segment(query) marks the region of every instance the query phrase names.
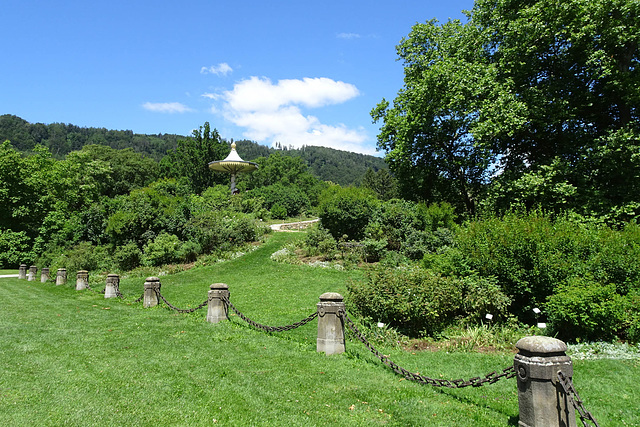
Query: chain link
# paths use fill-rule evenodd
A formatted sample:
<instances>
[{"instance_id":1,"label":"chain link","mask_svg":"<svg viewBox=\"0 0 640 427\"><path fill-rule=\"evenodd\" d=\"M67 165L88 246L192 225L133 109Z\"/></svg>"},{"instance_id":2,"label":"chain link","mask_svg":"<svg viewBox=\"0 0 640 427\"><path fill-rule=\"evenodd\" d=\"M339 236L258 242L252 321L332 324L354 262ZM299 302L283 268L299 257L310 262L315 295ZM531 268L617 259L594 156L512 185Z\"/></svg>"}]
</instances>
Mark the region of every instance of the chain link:
<instances>
[{"instance_id":1,"label":"chain link","mask_svg":"<svg viewBox=\"0 0 640 427\"><path fill-rule=\"evenodd\" d=\"M587 421L591 422L597 427L599 427L599 425L593 416L584 406L582 401L576 391L570 378L566 374L561 371L558 371L558 378L561 385L568 399L575 409L578 412L583 425L586 427L588 427Z\"/></svg>"},{"instance_id":2,"label":"chain link","mask_svg":"<svg viewBox=\"0 0 640 427\"><path fill-rule=\"evenodd\" d=\"M209 298L206 299L203 303L196 307L191 309L181 309L174 306L166 300L159 290L156 290L156 293L159 298L161 298L168 307L180 313L191 313L196 311L202 308L209 303Z\"/></svg>"},{"instance_id":3,"label":"chain link","mask_svg":"<svg viewBox=\"0 0 640 427\"><path fill-rule=\"evenodd\" d=\"M247 317L242 313L230 302L228 298L222 297L223 302L235 312L240 318L256 328L264 331L271 332L279 332L288 331L299 327L304 325L312 320L317 317L318 313L317 311L313 313L306 318L298 322L289 325L276 327L264 325L258 323L252 320Z\"/></svg>"},{"instance_id":4,"label":"chain link","mask_svg":"<svg viewBox=\"0 0 640 427\"><path fill-rule=\"evenodd\" d=\"M339 315L343 317L344 321L360 341L381 361L395 372L403 376L409 380L438 387L461 388L469 386L478 387L487 384L492 384L503 378L513 378L516 374L513 366L503 369L501 373L494 371L488 374L484 377L474 377L467 380L459 379L452 380L442 379L434 379L418 373L413 373L400 366L389 359L389 357L382 354L377 350L373 346L363 335L358 329L354 323L348 316L345 311L340 310Z\"/></svg>"}]
</instances>

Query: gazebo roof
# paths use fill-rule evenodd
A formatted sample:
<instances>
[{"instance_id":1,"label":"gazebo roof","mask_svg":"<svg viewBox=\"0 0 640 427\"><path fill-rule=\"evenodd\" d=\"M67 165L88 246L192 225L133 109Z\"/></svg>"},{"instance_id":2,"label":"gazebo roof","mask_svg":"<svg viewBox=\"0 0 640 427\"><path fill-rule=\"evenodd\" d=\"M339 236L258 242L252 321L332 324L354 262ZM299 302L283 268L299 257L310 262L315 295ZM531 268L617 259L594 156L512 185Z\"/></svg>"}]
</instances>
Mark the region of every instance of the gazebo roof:
<instances>
[{"instance_id":1,"label":"gazebo roof","mask_svg":"<svg viewBox=\"0 0 640 427\"><path fill-rule=\"evenodd\" d=\"M242 160L236 151L236 145L234 141L231 146L231 151L225 159L218 161L213 161L208 164L211 169L215 171L226 172L233 174L241 172L249 172L258 169L258 164L256 163Z\"/></svg>"}]
</instances>

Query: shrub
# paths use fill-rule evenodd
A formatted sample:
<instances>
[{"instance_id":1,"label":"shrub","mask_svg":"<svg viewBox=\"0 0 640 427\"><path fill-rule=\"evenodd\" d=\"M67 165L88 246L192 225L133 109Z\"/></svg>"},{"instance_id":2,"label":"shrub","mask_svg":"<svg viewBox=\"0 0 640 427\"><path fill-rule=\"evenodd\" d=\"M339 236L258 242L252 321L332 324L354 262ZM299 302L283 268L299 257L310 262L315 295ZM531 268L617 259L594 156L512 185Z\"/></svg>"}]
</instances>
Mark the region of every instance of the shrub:
<instances>
[{"instance_id":1,"label":"shrub","mask_svg":"<svg viewBox=\"0 0 640 427\"><path fill-rule=\"evenodd\" d=\"M177 236L164 232L159 234L156 238L143 247L143 264L149 266L159 266L179 261L182 243Z\"/></svg>"},{"instance_id":2,"label":"shrub","mask_svg":"<svg viewBox=\"0 0 640 427\"><path fill-rule=\"evenodd\" d=\"M306 234L304 241L304 245L307 256L311 256L324 255L327 259L331 259L335 258L337 251L337 242L327 230L321 226L309 228Z\"/></svg>"},{"instance_id":3,"label":"shrub","mask_svg":"<svg viewBox=\"0 0 640 427\"><path fill-rule=\"evenodd\" d=\"M319 214L322 226L328 230L335 239L341 239L345 235L347 240L360 240L364 235L364 231L369 221L370 216L379 202L371 192L372 191L353 187L344 188L337 186L331 186L322 193L319 209Z\"/></svg>"},{"instance_id":4,"label":"shrub","mask_svg":"<svg viewBox=\"0 0 640 427\"><path fill-rule=\"evenodd\" d=\"M574 277L559 286L557 292L548 298L546 309L552 331L561 339L569 341L584 340L590 341L599 340L609 340L615 337L623 323L625 315L625 299L616 292L615 284L604 285L588 277L584 278Z\"/></svg>"},{"instance_id":5,"label":"shrub","mask_svg":"<svg viewBox=\"0 0 640 427\"><path fill-rule=\"evenodd\" d=\"M248 196L255 198L261 198L264 202L264 207L270 211L274 205L279 204L287 213L281 218L292 217L302 214L308 210L311 204L308 195L301 190L296 184L289 185L275 184L257 188L249 191Z\"/></svg>"},{"instance_id":6,"label":"shrub","mask_svg":"<svg viewBox=\"0 0 640 427\"><path fill-rule=\"evenodd\" d=\"M273 204L270 210L270 214L272 218L277 219L285 219L287 216L287 209L279 203L274 203L276 204Z\"/></svg>"},{"instance_id":7,"label":"shrub","mask_svg":"<svg viewBox=\"0 0 640 427\"><path fill-rule=\"evenodd\" d=\"M5 268L16 268L22 263L30 263L32 260L32 255L29 250L30 244L30 240L25 231L15 232L11 230L0 230L0 267Z\"/></svg>"},{"instance_id":8,"label":"shrub","mask_svg":"<svg viewBox=\"0 0 640 427\"><path fill-rule=\"evenodd\" d=\"M623 329L625 332L625 338L632 343L640 343L640 292L635 292L626 296L625 319Z\"/></svg>"},{"instance_id":9,"label":"shrub","mask_svg":"<svg viewBox=\"0 0 640 427\"><path fill-rule=\"evenodd\" d=\"M362 241L364 256L366 262L375 262L380 261L386 252L387 243L388 243L386 239L375 239L367 238Z\"/></svg>"},{"instance_id":10,"label":"shrub","mask_svg":"<svg viewBox=\"0 0 640 427\"><path fill-rule=\"evenodd\" d=\"M368 273L367 280L348 283L347 305L362 315L386 323L411 336L428 335L436 334L446 326L452 323L456 317L462 313L464 301L463 294L463 282L456 278L444 277L424 269L415 268L402 270L378 268Z\"/></svg>"},{"instance_id":11,"label":"shrub","mask_svg":"<svg viewBox=\"0 0 640 427\"><path fill-rule=\"evenodd\" d=\"M142 259L142 252L134 242L130 242L126 244L117 248L114 254L114 260L117 265L120 269L124 271L129 271L141 265Z\"/></svg>"}]
</instances>

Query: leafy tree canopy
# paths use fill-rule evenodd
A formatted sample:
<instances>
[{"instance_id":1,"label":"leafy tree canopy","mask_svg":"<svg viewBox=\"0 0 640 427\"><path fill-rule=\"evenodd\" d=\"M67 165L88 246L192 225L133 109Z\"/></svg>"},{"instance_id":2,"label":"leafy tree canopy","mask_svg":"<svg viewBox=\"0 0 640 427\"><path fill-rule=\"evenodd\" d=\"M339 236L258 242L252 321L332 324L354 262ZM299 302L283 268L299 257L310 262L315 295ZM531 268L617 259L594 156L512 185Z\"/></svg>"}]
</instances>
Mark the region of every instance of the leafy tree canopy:
<instances>
[{"instance_id":1,"label":"leafy tree canopy","mask_svg":"<svg viewBox=\"0 0 640 427\"><path fill-rule=\"evenodd\" d=\"M571 0L560 2L549 0L478 0L465 23L453 20L441 25L435 21L415 25L407 38L402 40L396 50L405 67L405 84L391 104L384 99L372 112L373 119L382 123L378 142L405 195L426 200L447 200L472 214L488 182L500 181L502 190L529 173L537 177L552 177L554 185L546 185L570 197L569 208L578 207L588 200L593 213L602 214L638 200L638 152L640 87L639 82L640 3L633 0L611 0L603 1ZM617 186L623 178L633 181L630 192L621 193ZM508 201L509 193L500 195Z\"/></svg>"}]
</instances>

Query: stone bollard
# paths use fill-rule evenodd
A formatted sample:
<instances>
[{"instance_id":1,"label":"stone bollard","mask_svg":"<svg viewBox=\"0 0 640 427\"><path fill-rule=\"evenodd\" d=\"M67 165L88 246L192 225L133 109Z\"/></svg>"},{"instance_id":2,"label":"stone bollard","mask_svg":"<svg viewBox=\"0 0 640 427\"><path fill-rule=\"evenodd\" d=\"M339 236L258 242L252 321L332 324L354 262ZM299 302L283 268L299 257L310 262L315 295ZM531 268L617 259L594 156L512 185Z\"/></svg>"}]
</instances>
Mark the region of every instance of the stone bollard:
<instances>
[{"instance_id":1,"label":"stone bollard","mask_svg":"<svg viewBox=\"0 0 640 427\"><path fill-rule=\"evenodd\" d=\"M35 281L35 279L37 272L37 266L30 266L29 268L27 281Z\"/></svg>"},{"instance_id":2,"label":"stone bollard","mask_svg":"<svg viewBox=\"0 0 640 427\"><path fill-rule=\"evenodd\" d=\"M519 426L526 427L576 427L575 410L569 401L558 379L558 371L562 371L570 379L573 375L573 371L571 359L566 354L567 347L565 343L555 338L540 336L529 336L521 339L515 344L519 352L514 359L514 367L517 374L517 380L519 407Z\"/></svg>"},{"instance_id":3,"label":"stone bollard","mask_svg":"<svg viewBox=\"0 0 640 427\"><path fill-rule=\"evenodd\" d=\"M332 292L328 292L323 294L319 297L320 301L317 305L318 317L317 352L323 352L328 355L335 354L339 354L345 352L344 324L342 314L345 309L345 305L343 301L343 296L337 293Z\"/></svg>"},{"instance_id":4,"label":"stone bollard","mask_svg":"<svg viewBox=\"0 0 640 427\"><path fill-rule=\"evenodd\" d=\"M144 288L143 307L146 308L157 306L159 302L157 292L160 291L161 285L160 281L158 277L148 277L144 284Z\"/></svg>"},{"instance_id":5,"label":"stone bollard","mask_svg":"<svg viewBox=\"0 0 640 427\"><path fill-rule=\"evenodd\" d=\"M66 282L66 269L64 268L60 268L57 270L56 279L56 285L64 285Z\"/></svg>"},{"instance_id":6,"label":"stone bollard","mask_svg":"<svg viewBox=\"0 0 640 427\"><path fill-rule=\"evenodd\" d=\"M19 268L19 272L18 279L27 279L27 268L26 264L21 264Z\"/></svg>"},{"instance_id":7,"label":"stone bollard","mask_svg":"<svg viewBox=\"0 0 640 427\"><path fill-rule=\"evenodd\" d=\"M119 286L119 274L108 274L106 280L106 284L104 294L104 298L110 298L117 297L117 293Z\"/></svg>"},{"instance_id":8,"label":"stone bollard","mask_svg":"<svg viewBox=\"0 0 640 427\"><path fill-rule=\"evenodd\" d=\"M41 271L41 283L45 283L49 280L50 276L50 269L45 267L43 267Z\"/></svg>"},{"instance_id":9,"label":"stone bollard","mask_svg":"<svg viewBox=\"0 0 640 427\"><path fill-rule=\"evenodd\" d=\"M207 312L206 321L212 323L218 323L224 320L228 320L228 309L227 305L224 301L223 298L229 299L230 295L227 284L221 283L216 283L211 285L210 286L210 291L208 291L208 310Z\"/></svg>"},{"instance_id":10,"label":"stone bollard","mask_svg":"<svg viewBox=\"0 0 640 427\"><path fill-rule=\"evenodd\" d=\"M82 290L87 289L88 285L88 271L84 270L81 270L77 272L76 288L74 289L78 290Z\"/></svg>"}]
</instances>

